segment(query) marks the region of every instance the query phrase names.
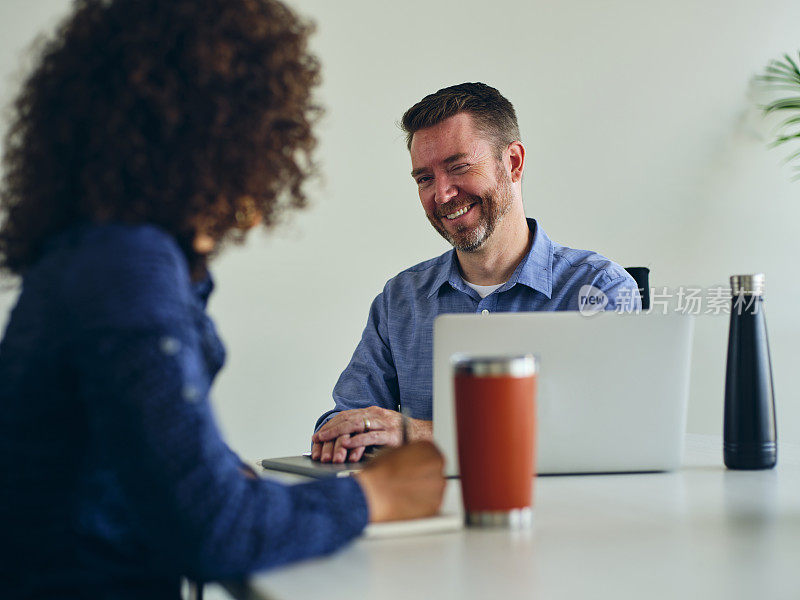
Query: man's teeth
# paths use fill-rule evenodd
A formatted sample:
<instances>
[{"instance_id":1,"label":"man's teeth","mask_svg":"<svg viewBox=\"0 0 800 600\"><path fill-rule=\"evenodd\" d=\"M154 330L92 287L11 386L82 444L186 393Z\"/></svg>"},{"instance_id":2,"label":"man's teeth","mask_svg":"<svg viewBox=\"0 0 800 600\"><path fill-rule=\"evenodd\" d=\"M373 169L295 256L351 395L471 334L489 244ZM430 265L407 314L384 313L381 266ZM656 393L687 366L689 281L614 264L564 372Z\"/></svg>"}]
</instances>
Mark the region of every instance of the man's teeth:
<instances>
[{"instance_id":1,"label":"man's teeth","mask_svg":"<svg viewBox=\"0 0 800 600\"><path fill-rule=\"evenodd\" d=\"M461 209L451 214L445 216L449 220L450 220L454 219L464 214L469 210L470 206L466 206Z\"/></svg>"}]
</instances>

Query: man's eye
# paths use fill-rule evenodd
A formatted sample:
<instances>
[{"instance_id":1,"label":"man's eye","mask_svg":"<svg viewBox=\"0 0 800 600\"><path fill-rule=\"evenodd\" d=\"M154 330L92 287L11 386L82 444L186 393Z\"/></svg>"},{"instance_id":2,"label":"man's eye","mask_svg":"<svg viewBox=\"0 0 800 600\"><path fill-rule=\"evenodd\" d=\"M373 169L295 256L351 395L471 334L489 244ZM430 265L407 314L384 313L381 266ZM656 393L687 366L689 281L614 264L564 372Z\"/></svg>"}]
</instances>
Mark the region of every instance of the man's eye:
<instances>
[{"instance_id":1,"label":"man's eye","mask_svg":"<svg viewBox=\"0 0 800 600\"><path fill-rule=\"evenodd\" d=\"M424 176L417 179L417 185L422 186L429 182L432 178L429 176Z\"/></svg>"},{"instance_id":2,"label":"man's eye","mask_svg":"<svg viewBox=\"0 0 800 600\"><path fill-rule=\"evenodd\" d=\"M469 166L468 164L459 164L452 167L451 171L453 172L460 173L466 171Z\"/></svg>"}]
</instances>

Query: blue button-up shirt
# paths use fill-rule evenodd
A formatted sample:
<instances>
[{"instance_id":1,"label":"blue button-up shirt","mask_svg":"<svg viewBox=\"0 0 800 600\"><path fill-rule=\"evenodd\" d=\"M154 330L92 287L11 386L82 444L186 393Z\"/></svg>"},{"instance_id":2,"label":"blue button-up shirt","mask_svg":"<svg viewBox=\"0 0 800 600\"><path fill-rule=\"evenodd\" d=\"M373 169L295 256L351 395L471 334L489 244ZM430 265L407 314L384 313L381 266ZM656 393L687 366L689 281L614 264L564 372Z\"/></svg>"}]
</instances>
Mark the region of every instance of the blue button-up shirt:
<instances>
[{"instance_id":1,"label":"blue button-up shirt","mask_svg":"<svg viewBox=\"0 0 800 600\"><path fill-rule=\"evenodd\" d=\"M322 415L317 423L317 429L335 412L375 405L396 411L401 404L411 417L432 420L433 321L437 315L447 313L579 310L605 295L604 309L637 310L641 305L637 284L621 266L592 251L571 249L553 242L533 219L527 219L533 238L530 249L507 282L484 298L466 284L461 276L455 250L407 269L390 280L371 305L367 324L360 341L348 365L341 375L333 391L335 408Z\"/></svg>"}]
</instances>

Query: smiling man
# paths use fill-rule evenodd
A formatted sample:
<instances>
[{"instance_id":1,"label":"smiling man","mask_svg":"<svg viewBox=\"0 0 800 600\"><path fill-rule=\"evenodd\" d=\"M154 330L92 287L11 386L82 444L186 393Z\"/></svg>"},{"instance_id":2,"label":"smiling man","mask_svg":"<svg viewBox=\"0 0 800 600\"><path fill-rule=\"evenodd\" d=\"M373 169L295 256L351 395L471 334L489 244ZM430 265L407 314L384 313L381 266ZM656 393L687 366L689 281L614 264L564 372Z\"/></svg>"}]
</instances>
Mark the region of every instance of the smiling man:
<instances>
[{"instance_id":1,"label":"smiling man","mask_svg":"<svg viewBox=\"0 0 800 600\"><path fill-rule=\"evenodd\" d=\"M422 99L405 113L402 120L412 164L412 175L429 222L455 249L405 270L390 280L372 303L366 328L352 358L334 388L335 408L319 417L312 441L312 458L326 462L359 461L368 445L400 445L403 436L399 406L413 418L409 419L411 440L432 438L432 351L433 319L443 313L579 310L589 304L607 309L637 310L641 302L635 280L620 266L595 252L568 248L551 241L536 220L525 218L521 184L526 159L513 105L495 89L482 83L466 83L442 89Z\"/></svg>"}]
</instances>

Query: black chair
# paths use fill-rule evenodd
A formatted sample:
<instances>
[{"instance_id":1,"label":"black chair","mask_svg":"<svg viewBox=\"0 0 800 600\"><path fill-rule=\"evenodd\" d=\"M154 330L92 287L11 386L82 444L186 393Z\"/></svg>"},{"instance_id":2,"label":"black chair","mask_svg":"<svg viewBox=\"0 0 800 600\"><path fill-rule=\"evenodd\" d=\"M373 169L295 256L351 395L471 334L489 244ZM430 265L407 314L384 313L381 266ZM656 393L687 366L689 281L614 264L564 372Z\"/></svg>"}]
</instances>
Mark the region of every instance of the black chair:
<instances>
[{"instance_id":1,"label":"black chair","mask_svg":"<svg viewBox=\"0 0 800 600\"><path fill-rule=\"evenodd\" d=\"M650 307L650 303L649 268L645 267L626 267L625 269L633 278L635 280L640 293L641 298L642 310L648 310Z\"/></svg>"}]
</instances>

